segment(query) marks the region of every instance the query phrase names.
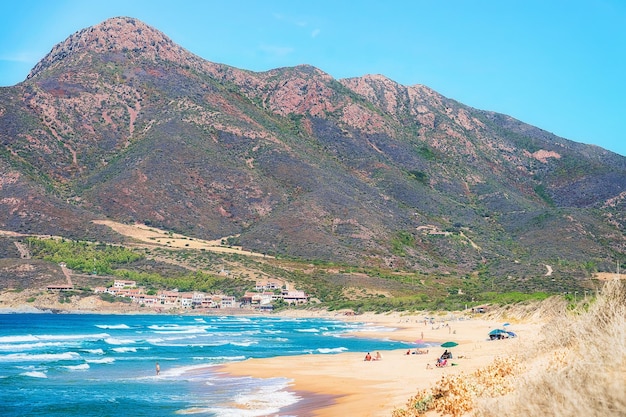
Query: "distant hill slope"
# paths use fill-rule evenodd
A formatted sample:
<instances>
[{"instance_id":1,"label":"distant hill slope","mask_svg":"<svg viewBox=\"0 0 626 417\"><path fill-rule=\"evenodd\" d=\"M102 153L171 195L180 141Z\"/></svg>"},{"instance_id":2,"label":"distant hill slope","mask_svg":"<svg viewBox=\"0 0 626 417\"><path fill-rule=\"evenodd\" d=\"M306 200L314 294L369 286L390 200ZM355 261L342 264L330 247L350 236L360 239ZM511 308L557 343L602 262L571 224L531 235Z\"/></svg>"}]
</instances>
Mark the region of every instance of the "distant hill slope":
<instances>
[{"instance_id":1,"label":"distant hill slope","mask_svg":"<svg viewBox=\"0 0 626 417\"><path fill-rule=\"evenodd\" d=\"M0 229L102 240L115 239L112 231L90 220L108 218L123 222L142 222L205 240L238 235L236 244L252 251L281 256L429 272L508 277L513 286L546 275L546 263L553 266L552 280L588 278L593 270L607 270L626 257L626 158L600 148L569 141L501 114L475 109L447 98L422 85L404 86L380 75L338 80L309 65L257 73L205 61L175 44L162 33L133 18L120 17L80 31L59 44L35 66L24 83L0 89Z\"/></svg>"}]
</instances>

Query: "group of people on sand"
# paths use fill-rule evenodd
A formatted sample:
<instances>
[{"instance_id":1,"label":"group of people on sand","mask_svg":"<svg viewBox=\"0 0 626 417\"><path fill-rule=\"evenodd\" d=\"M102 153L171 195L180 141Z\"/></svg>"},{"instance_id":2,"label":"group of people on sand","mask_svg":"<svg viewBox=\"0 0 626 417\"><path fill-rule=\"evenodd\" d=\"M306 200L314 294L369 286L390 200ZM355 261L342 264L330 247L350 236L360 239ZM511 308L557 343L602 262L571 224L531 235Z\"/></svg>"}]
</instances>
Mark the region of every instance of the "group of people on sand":
<instances>
[{"instance_id":1,"label":"group of people on sand","mask_svg":"<svg viewBox=\"0 0 626 417\"><path fill-rule=\"evenodd\" d=\"M436 363L435 364L436 367L444 367L448 366L448 359L452 359L452 353L446 349L442 355L436 359ZM426 367L428 369L432 369L432 367L430 363L428 363ZM407 355L409 354L407 351Z\"/></svg>"},{"instance_id":2,"label":"group of people on sand","mask_svg":"<svg viewBox=\"0 0 626 417\"><path fill-rule=\"evenodd\" d=\"M372 356L369 351L368 353L367 353L364 359L364 361L375 361L382 360L382 355L378 350L375 355L376 356Z\"/></svg>"},{"instance_id":3,"label":"group of people on sand","mask_svg":"<svg viewBox=\"0 0 626 417\"><path fill-rule=\"evenodd\" d=\"M447 366L448 362L449 361L447 360L452 358L452 353L450 352L446 349L442 355L437 359L436 366L439 367L443 367Z\"/></svg>"},{"instance_id":4,"label":"group of people on sand","mask_svg":"<svg viewBox=\"0 0 626 417\"><path fill-rule=\"evenodd\" d=\"M424 354L428 354L430 350L426 349L418 349L416 348L413 352L409 349L407 350L406 355L416 354L419 355Z\"/></svg>"}]
</instances>

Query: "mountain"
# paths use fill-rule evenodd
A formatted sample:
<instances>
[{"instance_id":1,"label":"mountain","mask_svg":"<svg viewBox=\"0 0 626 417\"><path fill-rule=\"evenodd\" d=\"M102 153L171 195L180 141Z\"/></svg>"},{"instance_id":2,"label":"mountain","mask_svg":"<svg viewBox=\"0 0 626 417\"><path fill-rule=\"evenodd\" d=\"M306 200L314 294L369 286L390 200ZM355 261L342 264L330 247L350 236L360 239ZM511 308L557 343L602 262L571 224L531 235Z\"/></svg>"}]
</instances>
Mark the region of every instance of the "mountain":
<instances>
[{"instance_id":1,"label":"mountain","mask_svg":"<svg viewBox=\"0 0 626 417\"><path fill-rule=\"evenodd\" d=\"M282 257L328 261L357 266L470 276L498 277L504 288L529 289L551 282L588 279L594 270L607 271L626 259L626 158L598 147L576 143L499 113L476 109L450 99L423 85L403 86L379 74L339 80L308 65L253 72L207 61L178 46L162 33L134 18L118 17L79 31L58 45L36 65L23 83L0 89L0 229L24 233L61 235L77 239L121 241L121 237L91 220L107 218L125 222L140 222L202 239L228 238L248 249Z\"/></svg>"}]
</instances>

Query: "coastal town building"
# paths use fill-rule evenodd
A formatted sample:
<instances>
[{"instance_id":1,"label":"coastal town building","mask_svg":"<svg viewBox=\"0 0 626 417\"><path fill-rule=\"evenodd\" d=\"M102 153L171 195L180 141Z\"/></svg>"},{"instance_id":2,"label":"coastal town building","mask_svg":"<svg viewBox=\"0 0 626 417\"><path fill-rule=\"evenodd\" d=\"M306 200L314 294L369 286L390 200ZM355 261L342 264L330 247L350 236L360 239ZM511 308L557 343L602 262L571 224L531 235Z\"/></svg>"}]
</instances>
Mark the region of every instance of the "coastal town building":
<instances>
[{"instance_id":1,"label":"coastal town building","mask_svg":"<svg viewBox=\"0 0 626 417\"><path fill-rule=\"evenodd\" d=\"M279 280L268 280L256 284L257 291L249 291L239 298L220 294L216 295L197 291L191 292L183 292L176 290L164 290L148 294L143 287L138 287L135 281L115 280L111 287L96 287L92 289L94 293L105 293L117 297L128 298L134 303L149 307L192 309L232 309L236 308L245 309L253 309L267 311L273 309L273 303L282 300L288 304L303 304L308 302L309 298L304 291L289 290L288 286Z\"/></svg>"},{"instance_id":2,"label":"coastal town building","mask_svg":"<svg viewBox=\"0 0 626 417\"><path fill-rule=\"evenodd\" d=\"M128 288L135 288L136 286L136 281L124 280L115 280L113 286L115 288L121 288L119 289Z\"/></svg>"}]
</instances>

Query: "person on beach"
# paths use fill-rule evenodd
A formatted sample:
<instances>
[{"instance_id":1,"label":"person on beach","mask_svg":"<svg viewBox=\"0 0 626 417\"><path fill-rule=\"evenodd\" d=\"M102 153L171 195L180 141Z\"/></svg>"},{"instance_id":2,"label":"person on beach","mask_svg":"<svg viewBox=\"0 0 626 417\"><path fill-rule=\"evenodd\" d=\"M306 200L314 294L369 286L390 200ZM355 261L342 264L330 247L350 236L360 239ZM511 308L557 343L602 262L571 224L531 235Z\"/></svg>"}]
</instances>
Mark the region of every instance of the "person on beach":
<instances>
[{"instance_id":1,"label":"person on beach","mask_svg":"<svg viewBox=\"0 0 626 417\"><path fill-rule=\"evenodd\" d=\"M373 360L379 361L377 360L382 360L382 354L378 351L377 351L375 356Z\"/></svg>"},{"instance_id":2,"label":"person on beach","mask_svg":"<svg viewBox=\"0 0 626 417\"><path fill-rule=\"evenodd\" d=\"M160 375L160 366L158 362L156 362L156 374L157 376Z\"/></svg>"},{"instance_id":3,"label":"person on beach","mask_svg":"<svg viewBox=\"0 0 626 417\"><path fill-rule=\"evenodd\" d=\"M372 359L372 358L369 352L366 355L364 360L367 361L371 361Z\"/></svg>"}]
</instances>

